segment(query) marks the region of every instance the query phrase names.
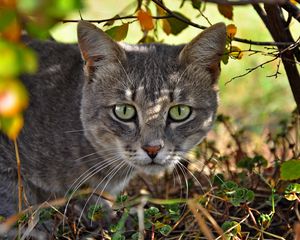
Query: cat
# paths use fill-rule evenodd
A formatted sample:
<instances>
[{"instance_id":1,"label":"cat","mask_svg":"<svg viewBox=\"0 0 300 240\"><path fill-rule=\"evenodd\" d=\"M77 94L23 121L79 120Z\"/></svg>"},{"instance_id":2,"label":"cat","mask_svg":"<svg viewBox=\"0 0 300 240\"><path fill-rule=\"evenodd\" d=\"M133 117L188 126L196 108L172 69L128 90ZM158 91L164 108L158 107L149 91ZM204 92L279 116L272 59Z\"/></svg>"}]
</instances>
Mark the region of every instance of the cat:
<instances>
[{"instance_id":1,"label":"cat","mask_svg":"<svg viewBox=\"0 0 300 240\"><path fill-rule=\"evenodd\" d=\"M29 92L30 105L25 114L25 125L18 139L21 163L21 171L24 190L28 204L36 204L51 199L64 196L68 190L80 187L82 183L89 183L93 188L116 195L138 171L148 174L156 174L167 169L173 168L183 155L202 140L211 128L214 121L218 103L217 81L220 71L220 61L226 44L226 26L222 23L216 24L203 31L188 44L175 46L157 43L133 45L116 43L109 36L92 24L81 20L78 25L78 44L64 44L53 41L42 41L27 39L24 43L36 51L40 67L36 74L22 76L22 80ZM17 212L18 199L16 162L13 143L1 134L0 139L0 215L5 217Z\"/></svg>"}]
</instances>

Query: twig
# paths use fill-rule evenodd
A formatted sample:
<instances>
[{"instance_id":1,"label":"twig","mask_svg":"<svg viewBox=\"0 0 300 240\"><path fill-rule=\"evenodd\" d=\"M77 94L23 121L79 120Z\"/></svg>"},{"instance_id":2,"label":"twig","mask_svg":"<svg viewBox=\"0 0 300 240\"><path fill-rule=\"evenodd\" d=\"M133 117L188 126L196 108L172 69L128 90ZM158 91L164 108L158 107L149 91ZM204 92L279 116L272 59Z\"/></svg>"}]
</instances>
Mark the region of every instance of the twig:
<instances>
[{"instance_id":1,"label":"twig","mask_svg":"<svg viewBox=\"0 0 300 240\"><path fill-rule=\"evenodd\" d=\"M260 3L275 4L281 4L285 2L285 0L238 0L240 1L232 0L203 0L206 2L214 3L218 4L227 5L239 5L256 4Z\"/></svg>"},{"instance_id":2,"label":"twig","mask_svg":"<svg viewBox=\"0 0 300 240\"><path fill-rule=\"evenodd\" d=\"M18 146L17 141L18 140L14 139L14 143L15 153L17 165L18 184L18 214L21 214L22 210L22 194L23 190L21 174L21 163L20 159ZM18 224L18 239L20 238L21 234L21 226L22 225Z\"/></svg>"},{"instance_id":3,"label":"twig","mask_svg":"<svg viewBox=\"0 0 300 240\"><path fill-rule=\"evenodd\" d=\"M247 75L253 71L259 68L263 68L264 66L265 65L276 60L279 57L277 56L272 59L264 62L252 68L245 69L248 71L243 74L236 76L232 78L224 84L226 85L236 79L239 78L243 77Z\"/></svg>"},{"instance_id":4,"label":"twig","mask_svg":"<svg viewBox=\"0 0 300 240\"><path fill-rule=\"evenodd\" d=\"M300 10L297 6L293 4L289 1L286 1L285 3L281 5L282 7L283 8L293 17L299 22L300 22Z\"/></svg>"}]
</instances>

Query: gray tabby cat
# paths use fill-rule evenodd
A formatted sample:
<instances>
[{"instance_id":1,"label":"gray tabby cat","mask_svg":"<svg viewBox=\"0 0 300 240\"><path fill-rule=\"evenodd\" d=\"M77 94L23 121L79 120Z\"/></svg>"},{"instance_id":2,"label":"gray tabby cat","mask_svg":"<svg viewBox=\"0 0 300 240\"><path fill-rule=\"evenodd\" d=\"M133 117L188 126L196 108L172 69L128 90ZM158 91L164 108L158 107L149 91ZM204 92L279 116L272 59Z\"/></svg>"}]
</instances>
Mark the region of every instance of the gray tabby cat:
<instances>
[{"instance_id":1,"label":"gray tabby cat","mask_svg":"<svg viewBox=\"0 0 300 240\"><path fill-rule=\"evenodd\" d=\"M30 106L25 115L25 126L18 139L22 169L22 179L27 200L32 204L63 196L70 189L76 189L87 182L95 188L115 194L120 191L134 174L140 171L149 174L155 174L175 165L186 152L201 141L212 126L217 108L217 80L220 70L219 65L226 41L226 29L223 23L216 24L201 33L187 45L173 46L158 44L129 45L116 43L103 32L90 23L82 21L78 25L78 38L79 46L48 41L26 40L26 44L37 52L40 64L38 72L34 75L25 75L22 79L30 93ZM0 215L7 216L17 211L17 173L13 144L1 134L0 139Z\"/></svg>"}]
</instances>

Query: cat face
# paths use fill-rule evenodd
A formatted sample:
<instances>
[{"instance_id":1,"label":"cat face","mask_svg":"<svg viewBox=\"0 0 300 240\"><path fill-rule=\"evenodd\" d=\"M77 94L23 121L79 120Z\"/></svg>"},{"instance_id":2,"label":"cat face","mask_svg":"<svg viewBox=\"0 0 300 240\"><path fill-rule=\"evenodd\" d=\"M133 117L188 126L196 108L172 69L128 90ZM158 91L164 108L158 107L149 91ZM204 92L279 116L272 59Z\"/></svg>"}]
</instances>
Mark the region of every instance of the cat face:
<instances>
[{"instance_id":1,"label":"cat face","mask_svg":"<svg viewBox=\"0 0 300 240\"><path fill-rule=\"evenodd\" d=\"M219 62L224 50L226 38L225 24L217 24L204 31L190 43L184 46L172 46L160 44L136 45L120 45L114 42L104 33L93 25L86 22L80 22L78 26L78 34L79 44L85 64L85 81L82 100L81 117L87 138L100 154L110 156L125 162L136 169L150 174L159 172L176 164L181 155L200 142L212 126L217 107L217 98L216 83L219 72Z\"/></svg>"}]
</instances>

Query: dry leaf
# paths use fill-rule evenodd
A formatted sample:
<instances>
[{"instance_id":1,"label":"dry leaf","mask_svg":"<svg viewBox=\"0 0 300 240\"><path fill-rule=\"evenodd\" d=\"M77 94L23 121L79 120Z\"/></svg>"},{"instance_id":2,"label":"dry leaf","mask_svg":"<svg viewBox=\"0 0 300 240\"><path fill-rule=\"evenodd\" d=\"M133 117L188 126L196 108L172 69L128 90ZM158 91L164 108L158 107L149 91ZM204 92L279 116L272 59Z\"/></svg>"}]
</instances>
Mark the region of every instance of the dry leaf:
<instances>
[{"instance_id":1,"label":"dry leaf","mask_svg":"<svg viewBox=\"0 0 300 240\"><path fill-rule=\"evenodd\" d=\"M218 4L218 9L221 14L225 17L231 20L233 19L233 7L232 5L228 5Z\"/></svg>"},{"instance_id":2,"label":"dry leaf","mask_svg":"<svg viewBox=\"0 0 300 240\"><path fill-rule=\"evenodd\" d=\"M152 30L154 28L153 19L150 13L150 12L142 10L143 9L140 9L137 14L137 17L140 23L142 30L147 31Z\"/></svg>"}]
</instances>

